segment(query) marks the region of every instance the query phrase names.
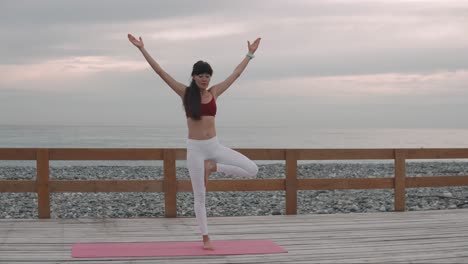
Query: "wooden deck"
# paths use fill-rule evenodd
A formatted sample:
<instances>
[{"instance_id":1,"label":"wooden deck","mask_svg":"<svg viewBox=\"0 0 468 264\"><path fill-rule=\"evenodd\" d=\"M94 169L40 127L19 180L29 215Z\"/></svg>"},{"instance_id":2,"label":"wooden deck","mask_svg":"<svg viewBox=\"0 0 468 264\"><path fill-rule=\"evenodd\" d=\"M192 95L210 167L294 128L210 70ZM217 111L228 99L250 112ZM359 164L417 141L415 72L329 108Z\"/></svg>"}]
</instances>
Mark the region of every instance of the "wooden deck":
<instances>
[{"instance_id":1,"label":"wooden deck","mask_svg":"<svg viewBox=\"0 0 468 264\"><path fill-rule=\"evenodd\" d=\"M71 257L71 247L74 242L125 242L148 241L198 241L195 218L80 219L0 219L0 262L17 264L22 263L251 263L388 263L468 263L468 210L464 209L409 212L367 213L317 215L260 216L250 217L212 217L208 219L212 239L271 239L288 250L286 254L189 257L96 259L75 259Z\"/></svg>"}]
</instances>

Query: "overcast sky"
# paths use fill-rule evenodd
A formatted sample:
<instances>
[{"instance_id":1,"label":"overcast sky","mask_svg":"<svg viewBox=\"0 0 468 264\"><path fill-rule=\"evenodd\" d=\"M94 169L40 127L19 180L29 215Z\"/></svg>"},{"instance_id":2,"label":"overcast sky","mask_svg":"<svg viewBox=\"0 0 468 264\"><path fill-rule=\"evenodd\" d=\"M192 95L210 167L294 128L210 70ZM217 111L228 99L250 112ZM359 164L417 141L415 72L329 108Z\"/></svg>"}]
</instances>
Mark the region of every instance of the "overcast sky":
<instances>
[{"instance_id":1,"label":"overcast sky","mask_svg":"<svg viewBox=\"0 0 468 264\"><path fill-rule=\"evenodd\" d=\"M218 100L217 124L223 126L285 125L311 124L318 127L468 128L468 0L417 1L375 0L308 1L219 1L118 1L114 0L48 1L0 0L0 124L93 124L165 126L186 126L181 100L152 70L139 52L127 39L127 32L142 37L150 54L178 81L189 84L191 67L198 59L208 61L214 69L212 84L222 81L230 74L247 53L247 40L263 37L256 55L240 78Z\"/></svg>"}]
</instances>

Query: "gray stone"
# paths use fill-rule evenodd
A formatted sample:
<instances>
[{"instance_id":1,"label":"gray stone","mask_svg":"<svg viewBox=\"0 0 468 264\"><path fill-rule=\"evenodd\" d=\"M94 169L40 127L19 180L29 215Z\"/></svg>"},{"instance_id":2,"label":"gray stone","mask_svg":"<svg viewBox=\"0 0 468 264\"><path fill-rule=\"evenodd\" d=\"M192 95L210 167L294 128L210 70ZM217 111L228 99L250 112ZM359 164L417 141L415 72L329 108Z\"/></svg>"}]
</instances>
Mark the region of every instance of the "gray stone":
<instances>
[{"instance_id":1,"label":"gray stone","mask_svg":"<svg viewBox=\"0 0 468 264\"><path fill-rule=\"evenodd\" d=\"M60 218L95 217L135 217L143 215L149 217L164 217L164 193L52 193L51 198L51 207L52 217ZM393 211L393 190L387 188L381 190L323 190L298 192L298 214L304 214ZM266 192L207 192L207 215L227 216L280 214L285 208L285 191L270 191ZM96 179L107 180L125 180L162 179L163 171L162 167L152 166L88 166L84 167L68 166L66 167L51 167L51 178L61 180L77 179L82 180ZM323 163L298 164L298 177L306 179L317 179L330 178L332 174L337 178L392 177L394 173L393 163ZM458 187L422 188L408 188L406 198L407 210L455 209L458 205L452 204L457 200L449 198L467 199L468 193L468 186ZM0 193L0 218L38 218L36 193ZM407 162L407 174L412 177L419 175L468 175L468 162L412 162ZM34 179L36 171L34 167L0 167L0 180ZM177 209L179 215L193 217L193 193L177 193ZM259 179L284 178L285 164L271 164L269 165L259 165ZM177 179L189 179L187 168L177 167ZM212 179L230 178L222 174L213 173ZM458 206L462 208L468 208L468 201Z\"/></svg>"},{"instance_id":2,"label":"gray stone","mask_svg":"<svg viewBox=\"0 0 468 264\"><path fill-rule=\"evenodd\" d=\"M444 191L443 194L444 197L451 198L453 197L453 194L447 191Z\"/></svg>"}]
</instances>

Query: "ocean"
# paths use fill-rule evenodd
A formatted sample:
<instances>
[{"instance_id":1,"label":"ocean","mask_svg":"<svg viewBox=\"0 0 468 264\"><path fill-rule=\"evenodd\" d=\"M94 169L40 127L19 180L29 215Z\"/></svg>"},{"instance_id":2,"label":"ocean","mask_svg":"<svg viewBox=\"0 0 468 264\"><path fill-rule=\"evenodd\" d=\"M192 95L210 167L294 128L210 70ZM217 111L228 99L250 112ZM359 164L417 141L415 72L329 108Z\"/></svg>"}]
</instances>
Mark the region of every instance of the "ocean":
<instances>
[{"instance_id":1,"label":"ocean","mask_svg":"<svg viewBox=\"0 0 468 264\"><path fill-rule=\"evenodd\" d=\"M323 148L327 149L342 148L468 148L468 129L403 129L387 128L337 129L317 128L306 125L301 126L251 126L239 127L217 126L217 135L221 143L232 148ZM185 148L187 130L186 126L126 126L104 125L0 125L0 148ZM111 165L115 164L138 165L160 165L160 162L146 161L51 161L51 165L94 164ZM35 166L35 161L0 161L0 166L21 165Z\"/></svg>"}]
</instances>

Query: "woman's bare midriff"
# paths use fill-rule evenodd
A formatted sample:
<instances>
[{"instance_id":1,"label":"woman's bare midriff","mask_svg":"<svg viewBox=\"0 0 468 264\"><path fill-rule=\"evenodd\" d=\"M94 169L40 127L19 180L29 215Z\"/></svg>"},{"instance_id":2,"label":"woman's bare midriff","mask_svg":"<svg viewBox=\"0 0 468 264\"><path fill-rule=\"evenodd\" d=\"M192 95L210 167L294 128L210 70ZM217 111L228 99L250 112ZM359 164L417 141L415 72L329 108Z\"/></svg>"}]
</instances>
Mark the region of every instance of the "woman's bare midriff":
<instances>
[{"instance_id":1,"label":"woman's bare midriff","mask_svg":"<svg viewBox=\"0 0 468 264\"><path fill-rule=\"evenodd\" d=\"M212 138L216 136L215 121L215 117L213 116L203 116L202 115L201 120L192 120L191 118L187 118L188 133L188 137L189 139L200 140L206 140Z\"/></svg>"}]
</instances>

